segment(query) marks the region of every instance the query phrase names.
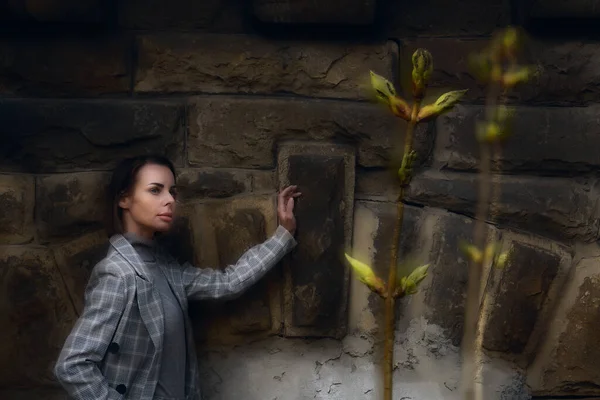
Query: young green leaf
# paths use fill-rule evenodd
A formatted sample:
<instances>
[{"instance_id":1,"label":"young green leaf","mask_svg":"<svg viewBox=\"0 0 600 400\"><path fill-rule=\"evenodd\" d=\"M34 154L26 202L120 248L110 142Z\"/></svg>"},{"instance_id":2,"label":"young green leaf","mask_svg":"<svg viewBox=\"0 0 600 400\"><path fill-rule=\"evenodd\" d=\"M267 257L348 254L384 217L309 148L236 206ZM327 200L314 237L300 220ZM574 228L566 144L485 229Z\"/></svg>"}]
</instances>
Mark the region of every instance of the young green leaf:
<instances>
[{"instance_id":1,"label":"young green leaf","mask_svg":"<svg viewBox=\"0 0 600 400\"><path fill-rule=\"evenodd\" d=\"M448 92L442 95L438 98L434 104L426 105L419 111L417 119L419 122L424 121L431 119L451 110L458 102L464 95L469 89L464 90L460 90Z\"/></svg>"},{"instance_id":2,"label":"young green leaf","mask_svg":"<svg viewBox=\"0 0 600 400\"><path fill-rule=\"evenodd\" d=\"M382 280L376 276L371 267L364 263L360 261L353 258L345 253L345 256L350 265L353 269L358 279L369 287L373 291L383 295L385 294L385 286Z\"/></svg>"},{"instance_id":3,"label":"young green leaf","mask_svg":"<svg viewBox=\"0 0 600 400\"><path fill-rule=\"evenodd\" d=\"M422 280L424 280L427 275L428 267L429 269L429 264L425 264L414 269L412 273L408 276L408 280L414 282L415 284L419 284Z\"/></svg>"},{"instance_id":4,"label":"young green leaf","mask_svg":"<svg viewBox=\"0 0 600 400\"><path fill-rule=\"evenodd\" d=\"M531 68L526 66L521 66L523 67L513 68L504 73L502 81L505 88L511 88L521 83L525 82L532 76L533 72Z\"/></svg>"},{"instance_id":5,"label":"young green leaf","mask_svg":"<svg viewBox=\"0 0 600 400\"><path fill-rule=\"evenodd\" d=\"M371 81L371 85L374 91L377 101L389 106L394 115L408 121L410 118L411 108L406 101L396 94L396 91L393 84L383 77L370 70Z\"/></svg>"},{"instance_id":6,"label":"young green leaf","mask_svg":"<svg viewBox=\"0 0 600 400\"><path fill-rule=\"evenodd\" d=\"M376 98L385 104L391 105L391 101L390 99L396 96L396 91L392 83L382 76L370 71L371 85L376 94Z\"/></svg>"},{"instance_id":7,"label":"young green leaf","mask_svg":"<svg viewBox=\"0 0 600 400\"><path fill-rule=\"evenodd\" d=\"M482 261L483 259L483 253L476 246L466 242L462 241L458 244L460 249L471 261L478 263Z\"/></svg>"}]
</instances>

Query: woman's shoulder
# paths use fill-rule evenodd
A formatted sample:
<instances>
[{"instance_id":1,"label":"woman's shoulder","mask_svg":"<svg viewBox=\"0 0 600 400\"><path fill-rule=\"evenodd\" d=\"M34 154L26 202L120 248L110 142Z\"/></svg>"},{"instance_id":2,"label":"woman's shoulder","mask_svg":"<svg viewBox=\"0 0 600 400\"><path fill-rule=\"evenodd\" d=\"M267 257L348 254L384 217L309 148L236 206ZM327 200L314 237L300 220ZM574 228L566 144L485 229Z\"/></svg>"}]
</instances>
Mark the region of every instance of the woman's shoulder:
<instances>
[{"instance_id":1,"label":"woman's shoulder","mask_svg":"<svg viewBox=\"0 0 600 400\"><path fill-rule=\"evenodd\" d=\"M105 256L101 260L97 262L93 269L93 273L100 274L108 274L117 276L122 278L126 278L129 276L134 276L135 271L131 265L126 260L113 246L109 244L107 252Z\"/></svg>"},{"instance_id":2,"label":"woman's shoulder","mask_svg":"<svg viewBox=\"0 0 600 400\"><path fill-rule=\"evenodd\" d=\"M121 278L125 279L131 276L132 278L135 274L135 272L131 266L117 255L107 255L98 262L97 262L93 269L92 274L101 275L112 275Z\"/></svg>"}]
</instances>

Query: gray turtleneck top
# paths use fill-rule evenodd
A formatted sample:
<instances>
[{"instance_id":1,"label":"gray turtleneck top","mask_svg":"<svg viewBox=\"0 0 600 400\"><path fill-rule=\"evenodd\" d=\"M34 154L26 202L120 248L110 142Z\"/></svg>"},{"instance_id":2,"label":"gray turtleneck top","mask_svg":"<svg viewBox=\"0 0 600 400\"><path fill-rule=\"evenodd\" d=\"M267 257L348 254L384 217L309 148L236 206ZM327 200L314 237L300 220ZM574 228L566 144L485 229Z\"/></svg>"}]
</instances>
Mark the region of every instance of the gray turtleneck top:
<instances>
[{"instance_id":1,"label":"gray turtleneck top","mask_svg":"<svg viewBox=\"0 0 600 400\"><path fill-rule=\"evenodd\" d=\"M185 327L183 311L170 287L162 270L158 264L155 254L155 245L154 241L142 238L133 233L127 233L123 235L136 250L141 259L152 273L153 284L160 294L165 318L164 335L162 358L157 386L153 400L185 400L185 382L187 354L186 347Z\"/></svg>"}]
</instances>

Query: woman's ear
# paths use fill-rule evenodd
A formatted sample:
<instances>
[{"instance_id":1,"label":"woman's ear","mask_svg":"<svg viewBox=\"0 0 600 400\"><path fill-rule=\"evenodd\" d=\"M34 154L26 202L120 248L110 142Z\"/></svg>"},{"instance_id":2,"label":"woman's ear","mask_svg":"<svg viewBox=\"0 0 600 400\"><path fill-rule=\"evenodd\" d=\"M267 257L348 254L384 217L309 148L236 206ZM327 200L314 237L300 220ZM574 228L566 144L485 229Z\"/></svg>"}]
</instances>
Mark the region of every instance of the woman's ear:
<instances>
[{"instance_id":1,"label":"woman's ear","mask_svg":"<svg viewBox=\"0 0 600 400\"><path fill-rule=\"evenodd\" d=\"M122 195L118 203L119 207L123 209L128 209L130 206L130 197L127 195Z\"/></svg>"}]
</instances>

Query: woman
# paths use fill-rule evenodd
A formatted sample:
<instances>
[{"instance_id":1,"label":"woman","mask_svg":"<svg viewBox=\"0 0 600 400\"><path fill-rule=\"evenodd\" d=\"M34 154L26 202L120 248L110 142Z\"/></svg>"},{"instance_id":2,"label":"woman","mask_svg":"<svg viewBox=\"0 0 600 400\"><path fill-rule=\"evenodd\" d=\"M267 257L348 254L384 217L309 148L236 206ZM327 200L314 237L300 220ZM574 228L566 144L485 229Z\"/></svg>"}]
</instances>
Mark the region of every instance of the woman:
<instances>
[{"instance_id":1,"label":"woman","mask_svg":"<svg viewBox=\"0 0 600 400\"><path fill-rule=\"evenodd\" d=\"M109 400L124 399L147 400L196 400L201 398L197 364L188 314L188 300L225 298L238 295L258 280L295 246L294 234L296 226L293 210L295 197L300 196L294 185L286 188L279 193L277 211L280 225L269 239L245 252L238 262L222 271L196 268L187 263L182 266L155 241L156 234L169 231L176 212L175 171L171 161L159 156L142 156L124 160L114 171L110 187L110 192L117 229L122 232L111 236L108 255L94 267L86 290L84 310L67 339L55 367L56 376L71 398L82 400Z\"/></svg>"}]
</instances>

